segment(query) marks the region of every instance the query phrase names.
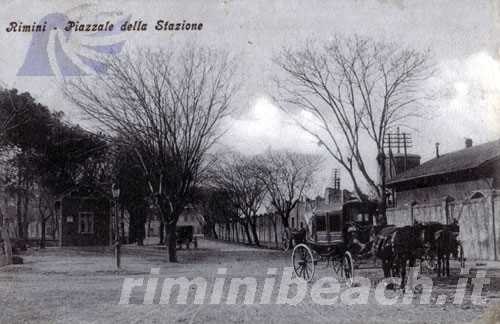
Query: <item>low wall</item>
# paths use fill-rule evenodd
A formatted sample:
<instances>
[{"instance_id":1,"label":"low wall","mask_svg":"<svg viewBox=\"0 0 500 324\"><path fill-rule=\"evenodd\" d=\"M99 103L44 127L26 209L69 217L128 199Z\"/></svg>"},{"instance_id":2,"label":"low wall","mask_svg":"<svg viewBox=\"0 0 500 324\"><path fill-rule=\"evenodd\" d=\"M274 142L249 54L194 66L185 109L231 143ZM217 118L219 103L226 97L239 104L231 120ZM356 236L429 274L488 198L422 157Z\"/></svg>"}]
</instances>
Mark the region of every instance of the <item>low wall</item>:
<instances>
[{"instance_id":1,"label":"low wall","mask_svg":"<svg viewBox=\"0 0 500 324\"><path fill-rule=\"evenodd\" d=\"M458 220L460 227L460 232L459 239L461 240L466 258L478 260L498 260L500 256L500 195L494 191L490 191L485 193L482 197L449 202L445 201L437 204L417 205L406 206L398 208L387 209L386 213L388 223L398 226L411 225L413 221L428 222L432 221L439 222L444 224L449 223L454 219Z\"/></svg>"}]
</instances>

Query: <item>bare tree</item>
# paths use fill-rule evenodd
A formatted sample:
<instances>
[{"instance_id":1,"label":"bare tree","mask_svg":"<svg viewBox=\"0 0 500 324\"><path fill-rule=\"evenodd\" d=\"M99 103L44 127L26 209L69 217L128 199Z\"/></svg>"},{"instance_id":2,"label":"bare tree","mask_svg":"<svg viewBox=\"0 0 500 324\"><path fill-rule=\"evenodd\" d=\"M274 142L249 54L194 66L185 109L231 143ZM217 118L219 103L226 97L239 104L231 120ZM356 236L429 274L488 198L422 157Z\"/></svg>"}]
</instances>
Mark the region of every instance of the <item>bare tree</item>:
<instances>
[{"instance_id":1,"label":"bare tree","mask_svg":"<svg viewBox=\"0 0 500 324\"><path fill-rule=\"evenodd\" d=\"M204 227L205 234L216 239L219 239L216 227L219 224L224 224L227 229L239 221L239 216L238 211L233 204L233 200L231 198L231 193L216 187L205 187L203 188L199 188L195 202L197 203L195 205L203 218L201 222ZM239 241L239 237L237 235L235 240Z\"/></svg>"},{"instance_id":2,"label":"bare tree","mask_svg":"<svg viewBox=\"0 0 500 324\"><path fill-rule=\"evenodd\" d=\"M8 142L6 138L8 132L20 126L23 122L27 121L27 115L22 113L26 112L24 106L19 106L14 97L13 93L0 85L0 101L2 105L9 106L7 107L2 107L0 117L0 152L8 148Z\"/></svg>"},{"instance_id":3,"label":"bare tree","mask_svg":"<svg viewBox=\"0 0 500 324\"><path fill-rule=\"evenodd\" d=\"M292 211L297 205L300 199L304 195L306 191L312 187L315 173L319 170L321 160L317 155L306 154L288 151L274 151L268 150L265 154L259 157L258 170L258 175L265 185L268 195L270 204L281 218L282 223L285 230L284 244L289 244L289 218Z\"/></svg>"},{"instance_id":4,"label":"bare tree","mask_svg":"<svg viewBox=\"0 0 500 324\"><path fill-rule=\"evenodd\" d=\"M308 121L298 121L300 126L318 140L318 144L323 145L329 153L347 172L358 195L363 198L362 182L355 176L359 173L371 192L383 203L385 199L384 184L384 139L387 131L397 125L405 125L409 118L422 116L424 105L429 97L428 92L424 91L424 81L434 75L428 52L423 53L410 49L401 48L394 44L382 43L356 36L352 38L337 38L321 46L309 42L304 48L297 50L285 49L275 60L282 73L276 80L283 108L293 113L296 108L309 112L313 117ZM382 178L382 184L377 181L376 175L370 174L361 146L366 147L367 140L371 142L378 155L377 159Z\"/></svg>"},{"instance_id":5,"label":"bare tree","mask_svg":"<svg viewBox=\"0 0 500 324\"><path fill-rule=\"evenodd\" d=\"M151 193L162 220L167 225L169 260L176 263L176 225L179 215L190 200L195 186L204 170L207 152L221 135L220 122L229 112L231 100L236 90L234 82L235 63L227 54L199 48L189 47L177 51L140 51L134 56L130 53L115 57L107 63L107 73L66 83L65 94L89 116L100 123L104 129L119 137L125 145L132 145L141 164Z\"/></svg>"},{"instance_id":6,"label":"bare tree","mask_svg":"<svg viewBox=\"0 0 500 324\"><path fill-rule=\"evenodd\" d=\"M237 154L232 154L229 159L219 161L215 172L214 181L220 188L230 194L230 198L235 208L239 211L242 216L242 222L248 242L252 244L252 238L255 245L259 246L260 244L257 232L257 215L266 195L266 187L257 171L259 168L258 163L260 162L254 157L247 157ZM252 231L252 237L250 236L249 227Z\"/></svg>"}]
</instances>

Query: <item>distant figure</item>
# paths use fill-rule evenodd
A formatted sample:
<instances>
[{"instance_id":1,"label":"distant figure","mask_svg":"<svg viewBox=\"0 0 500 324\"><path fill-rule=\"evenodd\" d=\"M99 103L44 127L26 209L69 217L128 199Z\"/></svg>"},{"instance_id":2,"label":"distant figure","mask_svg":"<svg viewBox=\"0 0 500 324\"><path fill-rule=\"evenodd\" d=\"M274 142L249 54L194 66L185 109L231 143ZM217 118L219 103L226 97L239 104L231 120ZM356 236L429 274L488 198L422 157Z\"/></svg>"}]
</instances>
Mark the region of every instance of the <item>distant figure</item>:
<instances>
[{"instance_id":1,"label":"distant figure","mask_svg":"<svg viewBox=\"0 0 500 324\"><path fill-rule=\"evenodd\" d=\"M360 241L358 237L358 230L355 225L354 223L350 223L347 228L348 242L350 242L351 246L356 247L358 248L353 248L354 251L357 251L357 254L362 254L366 253L369 249L369 248L368 244L365 244Z\"/></svg>"}]
</instances>

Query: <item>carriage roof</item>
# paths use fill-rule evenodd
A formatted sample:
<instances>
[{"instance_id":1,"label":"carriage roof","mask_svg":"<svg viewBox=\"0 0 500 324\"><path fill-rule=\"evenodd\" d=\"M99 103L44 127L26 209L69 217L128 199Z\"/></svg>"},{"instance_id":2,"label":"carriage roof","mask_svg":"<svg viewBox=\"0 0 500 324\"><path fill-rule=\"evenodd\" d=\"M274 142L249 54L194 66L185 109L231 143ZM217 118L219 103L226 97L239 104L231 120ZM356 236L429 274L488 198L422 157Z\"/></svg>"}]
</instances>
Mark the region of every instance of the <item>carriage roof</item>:
<instances>
[{"instance_id":1,"label":"carriage roof","mask_svg":"<svg viewBox=\"0 0 500 324\"><path fill-rule=\"evenodd\" d=\"M368 210L376 210L378 206L377 202L371 201L362 201L358 199L353 199L344 203L342 208L345 210L345 209L350 208L358 208Z\"/></svg>"}]
</instances>

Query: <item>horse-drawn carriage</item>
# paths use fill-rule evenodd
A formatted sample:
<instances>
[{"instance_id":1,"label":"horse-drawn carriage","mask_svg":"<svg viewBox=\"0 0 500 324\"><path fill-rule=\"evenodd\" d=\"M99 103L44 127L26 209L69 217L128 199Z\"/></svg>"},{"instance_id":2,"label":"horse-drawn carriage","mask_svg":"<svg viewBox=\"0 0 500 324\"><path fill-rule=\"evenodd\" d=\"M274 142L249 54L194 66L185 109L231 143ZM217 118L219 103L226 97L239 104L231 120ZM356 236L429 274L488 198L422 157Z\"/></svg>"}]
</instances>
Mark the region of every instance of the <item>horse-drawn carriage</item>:
<instances>
[{"instance_id":1,"label":"horse-drawn carriage","mask_svg":"<svg viewBox=\"0 0 500 324\"><path fill-rule=\"evenodd\" d=\"M191 225L185 225L183 226L176 226L176 241L178 248L182 248L183 243L185 245L187 249L189 249L191 243L194 243L194 247L197 248L197 239L194 235L194 227Z\"/></svg>"},{"instance_id":2,"label":"horse-drawn carriage","mask_svg":"<svg viewBox=\"0 0 500 324\"><path fill-rule=\"evenodd\" d=\"M398 227L386 224L378 212L377 203L356 201L345 202L341 210L333 210L315 211L311 218L309 234L304 230L292 232L292 239L296 244L292 254L292 261L296 275L308 281L313 279L318 261L326 261L330 265L339 278L344 279L347 284L351 284L354 277L354 262L374 255L382 259L382 264L385 276L395 275L393 268L404 279L407 260L413 267L416 260L426 264L437 265L438 274L449 274L449 255L455 256L460 262L460 267L464 265L463 249L457 237L458 233L458 224L445 224L433 223L425 224L417 223L411 226ZM406 281L402 279L402 287Z\"/></svg>"},{"instance_id":3,"label":"horse-drawn carriage","mask_svg":"<svg viewBox=\"0 0 500 324\"><path fill-rule=\"evenodd\" d=\"M293 242L298 243L294 248L292 255L292 261L296 275L308 281L313 279L318 261L326 261L328 266L348 285L352 283L354 276L354 257L364 250L363 240L369 240L371 229L377 225L376 203L364 203L357 201L353 201L344 204L342 210L330 210L314 211L310 222L311 232L307 234L304 229L292 234Z\"/></svg>"}]
</instances>

